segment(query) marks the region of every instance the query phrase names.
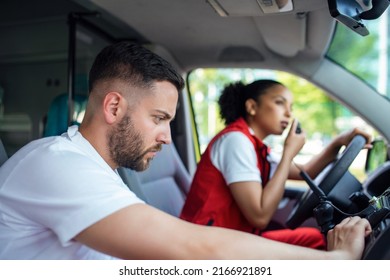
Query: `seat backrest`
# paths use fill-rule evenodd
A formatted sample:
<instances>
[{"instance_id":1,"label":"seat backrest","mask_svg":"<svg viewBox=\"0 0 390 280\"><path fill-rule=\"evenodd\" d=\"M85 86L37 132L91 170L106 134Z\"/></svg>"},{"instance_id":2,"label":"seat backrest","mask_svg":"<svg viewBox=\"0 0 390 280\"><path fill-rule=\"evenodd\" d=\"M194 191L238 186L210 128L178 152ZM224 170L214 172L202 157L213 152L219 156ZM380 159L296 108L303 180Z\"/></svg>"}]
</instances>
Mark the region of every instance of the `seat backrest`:
<instances>
[{"instance_id":1,"label":"seat backrest","mask_svg":"<svg viewBox=\"0 0 390 280\"><path fill-rule=\"evenodd\" d=\"M179 216L190 188L191 178L175 148L174 144L164 145L161 151L155 156L148 169L139 173L126 168L119 168L118 171L124 181L133 192L147 203L159 209L177 217Z\"/></svg>"},{"instance_id":2,"label":"seat backrest","mask_svg":"<svg viewBox=\"0 0 390 280\"><path fill-rule=\"evenodd\" d=\"M69 125L68 114L69 116L69 109L68 104L69 99L68 94L64 93L55 97L52 101L49 108L46 118L43 135L44 137L48 136L52 136L59 135L66 131ZM85 111L87 102L87 96L81 95L74 95L73 109L72 124L78 124L80 123Z\"/></svg>"}]
</instances>

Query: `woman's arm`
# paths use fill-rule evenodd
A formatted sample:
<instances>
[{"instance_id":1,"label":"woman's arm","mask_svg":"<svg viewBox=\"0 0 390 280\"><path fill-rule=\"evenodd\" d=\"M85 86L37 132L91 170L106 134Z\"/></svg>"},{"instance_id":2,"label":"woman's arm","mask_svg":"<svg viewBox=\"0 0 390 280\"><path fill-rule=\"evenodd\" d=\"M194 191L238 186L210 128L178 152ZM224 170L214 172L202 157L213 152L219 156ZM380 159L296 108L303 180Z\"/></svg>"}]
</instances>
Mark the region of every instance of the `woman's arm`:
<instances>
[{"instance_id":1,"label":"woman's arm","mask_svg":"<svg viewBox=\"0 0 390 280\"><path fill-rule=\"evenodd\" d=\"M367 133L357 128L345 132L334 138L330 144L323 149L320 153L316 155L308 162L301 167L308 173L311 178L315 178L325 167L336 159L341 147L348 145L353 138L357 135L361 135L366 138L366 143L365 148L371 148L371 136ZM296 166L292 165L291 168L291 174L290 178L295 179L301 179L299 175L299 171Z\"/></svg>"},{"instance_id":2,"label":"woman's arm","mask_svg":"<svg viewBox=\"0 0 390 280\"><path fill-rule=\"evenodd\" d=\"M302 147L305 140L305 134L296 134L295 131L297 123L294 121L284 145L283 155L272 177L267 183L266 187L263 188L260 182L250 181L233 183L229 185L232 194L241 211L248 221L254 226L260 229L264 229L268 225L278 206L281 199L283 198L285 183L288 177L292 160Z\"/></svg>"}]
</instances>

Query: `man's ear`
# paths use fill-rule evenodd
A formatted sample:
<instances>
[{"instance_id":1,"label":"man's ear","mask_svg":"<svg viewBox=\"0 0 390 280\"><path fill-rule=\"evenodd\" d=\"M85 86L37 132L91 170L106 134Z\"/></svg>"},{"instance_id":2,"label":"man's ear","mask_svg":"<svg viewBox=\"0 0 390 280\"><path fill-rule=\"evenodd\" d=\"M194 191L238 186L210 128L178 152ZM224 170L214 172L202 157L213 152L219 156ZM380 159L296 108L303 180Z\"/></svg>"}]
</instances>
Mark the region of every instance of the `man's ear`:
<instances>
[{"instance_id":1,"label":"man's ear","mask_svg":"<svg viewBox=\"0 0 390 280\"><path fill-rule=\"evenodd\" d=\"M106 95L103 102L103 109L105 121L109 124L111 124L115 122L122 117L122 116L124 112L123 105L124 107L125 100L121 94L117 92L110 92L106 94Z\"/></svg>"}]
</instances>

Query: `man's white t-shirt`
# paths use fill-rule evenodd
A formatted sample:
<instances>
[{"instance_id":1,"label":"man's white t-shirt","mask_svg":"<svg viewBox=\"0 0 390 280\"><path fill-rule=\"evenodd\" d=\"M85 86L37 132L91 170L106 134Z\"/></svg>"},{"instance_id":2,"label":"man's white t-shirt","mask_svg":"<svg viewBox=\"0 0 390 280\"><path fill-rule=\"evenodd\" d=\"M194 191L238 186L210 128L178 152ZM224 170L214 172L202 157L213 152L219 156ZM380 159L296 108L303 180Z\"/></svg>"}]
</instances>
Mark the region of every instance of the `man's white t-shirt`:
<instances>
[{"instance_id":1,"label":"man's white t-shirt","mask_svg":"<svg viewBox=\"0 0 390 280\"><path fill-rule=\"evenodd\" d=\"M261 182L261 178L260 171L257 166L257 156L253 145L246 135L238 131L234 131L225 134L215 141L211 149L211 161L216 168L221 172L228 185L237 182L252 181ZM267 158L270 163L270 178L272 177L280 161L279 157L271 152L269 153Z\"/></svg>"},{"instance_id":2,"label":"man's white t-shirt","mask_svg":"<svg viewBox=\"0 0 390 280\"><path fill-rule=\"evenodd\" d=\"M125 207L137 203L144 203L129 190L120 177L101 157L93 147L78 131L77 126L72 126L61 136L49 137L34 141L24 147L9 159L0 169L0 259L107 259L111 257L91 249L73 240L76 235L96 222Z\"/></svg>"}]
</instances>

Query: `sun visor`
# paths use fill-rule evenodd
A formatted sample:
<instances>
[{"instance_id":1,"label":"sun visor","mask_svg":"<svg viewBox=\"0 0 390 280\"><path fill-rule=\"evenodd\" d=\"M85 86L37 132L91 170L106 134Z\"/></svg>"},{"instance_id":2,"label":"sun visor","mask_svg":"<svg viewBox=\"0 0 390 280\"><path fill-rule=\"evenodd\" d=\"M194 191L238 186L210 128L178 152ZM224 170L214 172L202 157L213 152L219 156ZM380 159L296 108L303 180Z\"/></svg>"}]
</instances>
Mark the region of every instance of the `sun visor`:
<instances>
[{"instance_id":1,"label":"sun visor","mask_svg":"<svg viewBox=\"0 0 390 280\"><path fill-rule=\"evenodd\" d=\"M265 42L268 48L273 52L286 57L292 57L305 48L306 40L306 29L307 31L306 22L306 14L295 15L295 14L283 15L283 22L282 24L278 15L259 18L254 18L255 23Z\"/></svg>"},{"instance_id":2,"label":"sun visor","mask_svg":"<svg viewBox=\"0 0 390 280\"><path fill-rule=\"evenodd\" d=\"M277 13L288 12L293 10L293 4L292 0L239 0L241 1L233 0L206 0L221 17L234 16L260 16L260 15Z\"/></svg>"}]
</instances>

